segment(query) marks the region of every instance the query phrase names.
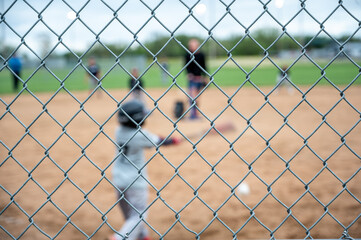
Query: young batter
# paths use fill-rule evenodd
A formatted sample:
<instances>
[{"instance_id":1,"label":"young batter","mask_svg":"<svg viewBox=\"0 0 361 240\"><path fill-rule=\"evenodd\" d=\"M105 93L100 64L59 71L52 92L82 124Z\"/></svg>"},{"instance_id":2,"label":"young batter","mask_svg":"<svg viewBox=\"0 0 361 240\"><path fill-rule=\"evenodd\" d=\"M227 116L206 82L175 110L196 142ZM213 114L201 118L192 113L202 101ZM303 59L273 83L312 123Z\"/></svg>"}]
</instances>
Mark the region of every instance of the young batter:
<instances>
[{"instance_id":1,"label":"young batter","mask_svg":"<svg viewBox=\"0 0 361 240\"><path fill-rule=\"evenodd\" d=\"M149 132L141 127L142 121L146 115L145 107L139 100L133 100L122 105L119 111L118 118L120 125L116 130L115 135L115 141L119 146L116 150L116 160L113 167L113 182L118 188L117 193L121 210L125 218L125 222L121 229L109 239L116 240L124 239L133 240L149 240L147 229L144 225L142 218L145 219L147 214L145 210L147 206L148 192L148 184L146 179L148 179L147 170L145 163L144 149L154 147L163 142L163 145L178 144L179 140L175 138L170 138L166 140Z\"/></svg>"}]
</instances>

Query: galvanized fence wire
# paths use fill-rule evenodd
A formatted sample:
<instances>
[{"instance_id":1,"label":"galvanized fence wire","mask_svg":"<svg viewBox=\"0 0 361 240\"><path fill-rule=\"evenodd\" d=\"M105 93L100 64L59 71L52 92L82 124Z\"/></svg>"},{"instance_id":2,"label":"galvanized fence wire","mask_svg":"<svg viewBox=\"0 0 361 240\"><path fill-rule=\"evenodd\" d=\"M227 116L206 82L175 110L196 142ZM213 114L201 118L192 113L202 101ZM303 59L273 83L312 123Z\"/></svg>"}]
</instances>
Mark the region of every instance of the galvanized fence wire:
<instances>
[{"instance_id":1,"label":"galvanized fence wire","mask_svg":"<svg viewBox=\"0 0 361 240\"><path fill-rule=\"evenodd\" d=\"M50 0L40 12L28 0L22 0L39 18L24 34L19 34L7 20L7 12L11 10L17 1L16 0L1 14L0 23L5 25L20 39L20 43L9 56L0 55L3 63L0 67L0 71L7 70L14 74L8 63L11 57L23 46L41 62L29 77L21 79L22 89L16 94L11 102L7 103L0 98L1 104L5 106L5 111L0 117L0 121L9 114L26 130L14 146L8 146L0 138L0 143L8 152L8 156L0 161L0 168L8 161L14 161L27 173L28 178L16 192L12 193L0 184L1 191L6 194L9 200L0 212L0 216L13 204L29 219L29 224L19 236L15 236L4 227L0 227L11 239L20 239L33 226L49 239L56 239L67 226L71 225L88 239L92 238L104 225L108 225L114 232L118 231L108 221L107 215L117 206L120 200L105 212L99 209L88 197L103 180L117 189L106 172L116 160L117 155L106 168L102 169L87 154L87 149L100 135L104 136L120 150L118 156L124 156L124 145L120 146L104 131L104 127L117 113L132 91L119 101L102 85L102 80L110 74L114 68L119 67L131 76L130 72L120 62L120 58L135 44L141 46L153 59L140 76L145 75L152 66L159 66L173 81L156 100L145 89L141 90L154 102L154 107L149 111L148 116L157 111L175 126L166 138L175 133L180 134L194 148L178 166L160 152L161 144L153 143L156 151L139 170L139 178L143 178L156 193L157 197L151 201L144 212L139 212L139 224L143 222L163 240L176 224L180 224L199 239L215 220L221 223L236 239L239 232L246 228L247 224L253 219L269 232L270 238L274 240L276 231L289 219L295 220L304 230L306 234L305 238L312 238L311 231L325 216L329 216L345 230L338 237L352 240L347 231L360 219L361 213L346 227L327 209L343 192L347 192L354 200L361 204L360 200L347 188L347 184L361 171L359 167L347 181L342 180L328 165L328 160L334 156L340 148L345 147L360 160L361 156L347 143L346 138L360 123L361 118L344 134L338 132L327 120L328 115L341 103L345 103L361 117L361 112L348 100L345 93L361 75L361 67L345 52L345 46L361 28L361 21L345 7L342 0L338 1L338 5L322 23L308 11L307 4L310 0L299 0L300 9L284 24L269 11L269 5L274 2L258 0L264 11L247 27L232 13L232 6L237 0L228 2L219 0L226 10L209 29L193 12L200 0L190 4L186 1L178 0L187 9L188 14L174 30L169 29L157 16L157 10L166 0L161 1L154 7L149 6L145 1L139 0L152 14L137 31L133 31L118 18L118 13L129 1L124 1L115 10L104 0L100 0L114 15L98 34L81 18L81 14L88 6L91 0L86 1L79 10L74 9L69 1L63 0L64 4L76 13L76 17L62 33L58 34L47 24L42 15L53 4L54 0ZM191 55L194 61L194 54L187 49L186 43L179 41L176 36L177 32L188 19L192 19L209 33L201 44L198 50L210 41L226 52L228 58L212 73L203 70L210 80L205 88L194 99L178 84L177 79L186 70L187 64L174 76L158 62L158 56L168 45L172 41L176 41L178 45ZM283 71L268 52L284 35L292 40L300 48L300 53L288 68L295 66L301 58L307 58L321 73L319 79L305 91L292 82L284 70L283 79L302 95L302 100L285 116L270 100L270 96L280 86L280 82L269 92L264 92L251 80L251 75L263 62L268 61L277 69ZM84 101L78 99L64 84L79 67L90 73L83 61L84 56L97 44L101 44L114 58L114 63L97 82L97 86ZM288 171L305 186L305 192L294 201L289 207L273 194L272 187ZM346 41L340 42L325 29L325 24L338 9L342 9L359 24ZM115 54L102 41L100 36L113 21L120 23L134 38L120 55ZM213 217L200 232L195 232L182 222L181 214L194 200L199 200L213 213ZM101 173L101 178L87 193L67 175L82 158L86 158ZM308 93L316 87L321 80L326 80L340 95L340 99L323 115L308 99ZM311 180L306 182L302 179L290 168L290 164L303 149L308 149L319 159L323 166ZM324 171L331 173L342 185L343 189L326 204L319 200L308 186ZM327 77L326 71L341 55L360 70L356 77L342 90ZM255 215L255 211L269 195L287 210L287 216L273 231ZM250 170L236 186L231 186L215 169L230 153L235 154ZM322 68L306 51L309 44L321 34L326 34L338 48L338 53ZM82 55L78 55L61 39L75 23L80 23L95 36L95 40ZM307 193L324 208L324 213L311 227L307 227L292 213L292 209ZM273 182L269 184L253 169L253 165L267 150L271 151L285 164L285 168ZM323 158L308 144L309 140L322 126L328 126L340 139L340 144L327 158ZM233 105L234 97L248 84L252 85L264 98L264 102L250 118L246 116ZM37 225L34 217L46 204L52 204L60 213L66 217L66 221L57 234L51 236ZM267 194L251 209L236 193L236 189L249 175L253 175L267 187ZM26 43L26 37L41 22L58 40L56 45L44 56L40 56ZM155 20L169 33L169 39L158 52L151 52L137 36L151 20ZM175 178L180 178L194 192L194 196L179 210L174 209L162 196L162 192ZM192 103L178 120L174 120L159 107L159 103L172 88L178 88ZM283 128L288 128L302 139L303 144L290 159L285 159L271 146L271 141ZM316 128L308 135L303 135L288 122L290 117L302 104L307 104L322 120ZM37 95L28 88L28 83L40 69L46 69L59 83L59 87L45 103ZM199 195L199 191L211 176L216 176L229 188L230 194L215 210ZM16 195L32 180L47 196L47 200L31 216L15 199ZM29 171L12 153L28 135L44 150L44 157ZM50 156L50 151L64 135L69 138L80 150L81 154L68 169L64 169ZM161 156L174 170L174 174L160 189L140 173L156 156ZM216 131L229 145L228 151L213 165L197 148L210 131ZM64 175L64 179L52 192L48 192L43 186L32 177L33 173L45 159L49 159ZM234 196L250 213L249 217L239 229L232 229L218 216L218 212ZM209 129L196 141L190 138L179 129L178 123L190 112L192 107L196 108L209 123ZM234 47L228 49L214 36L213 31L226 17L232 17L244 31L244 35ZM117 109L102 123L97 121L83 106L100 90L117 104ZM48 106L60 91L65 91L79 106L77 112L63 125L48 110ZM262 59L249 71L246 71L234 58L232 53L247 37L264 52ZM78 61L64 79L59 78L47 65L47 59L60 45L65 47ZM251 29L264 14L270 16L278 25L281 33L270 46L263 46L251 35ZM67 132L68 125L78 116L83 113L100 128L89 143L84 146ZM51 198L66 180L84 195L84 200L68 215ZM213 78L229 62L235 64L246 76L246 80L229 96ZM198 155L212 170L198 187L194 187L180 173L180 169L194 154ZM174 214L175 220L165 232L161 233L144 218L144 214L160 199ZM233 110L247 123L246 127L233 142L217 129L215 122L227 110ZM227 104L214 119L210 118L195 102L210 86L215 87L227 100ZM47 115L62 129L61 133L49 147L44 146L31 132L31 128L43 115ZM265 147L251 162L247 162L235 149L234 145L248 131L253 131L264 141ZM301 14L305 14L321 27L309 42L298 42L294 36L288 32L287 27ZM102 217L102 223L90 236L70 219L83 205L89 203ZM20 96L28 92L42 107L42 112L29 124L24 124L12 109ZM283 119L283 123L270 138L262 135L261 131L252 124L252 120L266 107L270 107ZM122 193L120 199L125 199Z\"/></svg>"}]
</instances>

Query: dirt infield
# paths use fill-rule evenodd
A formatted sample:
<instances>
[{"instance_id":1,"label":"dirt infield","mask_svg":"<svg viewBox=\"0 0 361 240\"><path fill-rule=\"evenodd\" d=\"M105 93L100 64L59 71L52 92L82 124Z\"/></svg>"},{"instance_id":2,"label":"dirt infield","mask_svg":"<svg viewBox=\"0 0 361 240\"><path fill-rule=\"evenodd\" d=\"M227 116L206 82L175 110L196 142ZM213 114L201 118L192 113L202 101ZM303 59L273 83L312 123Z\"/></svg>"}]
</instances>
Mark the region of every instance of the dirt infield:
<instances>
[{"instance_id":1,"label":"dirt infield","mask_svg":"<svg viewBox=\"0 0 361 240\"><path fill-rule=\"evenodd\" d=\"M268 239L272 233L275 238L306 238L308 233L312 238L340 238L345 228L350 225L349 234L354 238L361 238L361 191L360 184L361 126L356 124L361 117L344 99L335 106L340 99L340 93L331 87L316 87L308 93L301 104L302 94L294 92L291 96L286 90L268 96L269 104L258 110L266 102L265 97L253 88L242 88L232 99L232 105L239 113L227 107L228 99L224 94L233 94L236 88L227 88L223 94L216 88L207 89L202 96L200 108L209 119L220 125L231 122L236 126L236 130L225 132L223 137L218 134L209 134L199 141L200 137L191 139L195 145L187 141L172 147L160 147L160 155L154 149L146 151L149 162L149 179L152 184L148 222L151 227L151 238L158 239L160 235L165 235L164 239L195 239L199 233L201 239L233 239L233 232L241 239L247 238ZM118 105L104 93L100 98L94 96L81 105L66 93L60 93L44 107L30 95L21 95L10 107L11 114L7 113L0 122L1 140L9 149L0 144L0 182L3 189L0 189L0 239L12 239L4 232L6 231L16 238L27 228L21 239L48 239L41 231L52 238L59 233L56 239L84 239L96 232L92 239L105 239L112 231L104 221L118 230L124 221L117 206L113 207L116 201L113 187L103 176L111 178L111 170L107 167L113 159L115 148L111 140L117 123L115 116L111 117ZM174 126L162 113L172 118L173 103L178 99L186 100L180 91L172 90L158 101L157 107L147 121L145 128L164 137L174 131ZM188 137L209 127L209 121L204 119L197 121L181 120L176 128ZM352 87L345 92L345 99L360 111L361 107L361 87ZM250 185L250 195L240 196L232 190L243 178ZM149 90L150 96L156 100L162 95L164 90ZM112 96L118 100L125 96L125 91L111 91ZM36 94L44 104L51 98L51 94ZM81 102L87 98L87 92L73 93ZM13 100L14 96L1 96L2 100L8 104ZM4 114L6 107L0 102L0 115ZM263 92L268 93L270 89L262 87ZM149 100L148 108L155 105ZM15 120L14 115L23 125Z\"/></svg>"}]
</instances>

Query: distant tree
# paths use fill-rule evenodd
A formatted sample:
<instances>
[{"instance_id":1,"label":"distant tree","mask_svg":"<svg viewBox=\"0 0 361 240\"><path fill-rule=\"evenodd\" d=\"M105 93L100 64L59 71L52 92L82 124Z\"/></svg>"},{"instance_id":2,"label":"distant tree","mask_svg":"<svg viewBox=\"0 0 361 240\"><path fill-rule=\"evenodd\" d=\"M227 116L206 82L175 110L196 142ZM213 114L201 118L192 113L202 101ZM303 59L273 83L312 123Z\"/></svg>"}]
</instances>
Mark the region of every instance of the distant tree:
<instances>
[{"instance_id":1,"label":"distant tree","mask_svg":"<svg viewBox=\"0 0 361 240\"><path fill-rule=\"evenodd\" d=\"M308 49L317 48L322 48L327 47L335 41L326 36L319 36L315 38L313 35L307 36L294 36L290 37L284 33L281 38L274 42L282 33L280 30L272 28L265 28L263 29L250 30L248 34L238 35L234 35L218 40L219 44L212 39L210 39L201 47L203 52L207 53L212 52L213 57L225 57L229 53L234 56L251 55L256 55L263 54L266 48L270 54L275 54L284 49L300 49L300 44L306 45ZM198 36L194 36L183 34L176 35L172 38L168 35L153 34L152 38L141 44L135 43L130 47L125 44L106 44L106 48L98 43L85 55L92 55L97 57L106 58L113 57L113 54L117 56L122 55L122 56L131 55L144 55L151 59L154 56L158 58L167 57L180 57L185 54L189 39L196 38L202 43L206 40ZM349 39L349 35L345 35L337 38L338 41L343 42ZM71 52L64 55L67 59L72 59L75 57ZM360 39L354 37L349 41L361 41ZM78 56L84 54L77 52ZM125 48L128 51L124 52Z\"/></svg>"},{"instance_id":2,"label":"distant tree","mask_svg":"<svg viewBox=\"0 0 361 240\"><path fill-rule=\"evenodd\" d=\"M0 53L3 58L8 58L9 56L15 49L14 47L8 45L4 45L4 47L3 45Z\"/></svg>"}]
</instances>

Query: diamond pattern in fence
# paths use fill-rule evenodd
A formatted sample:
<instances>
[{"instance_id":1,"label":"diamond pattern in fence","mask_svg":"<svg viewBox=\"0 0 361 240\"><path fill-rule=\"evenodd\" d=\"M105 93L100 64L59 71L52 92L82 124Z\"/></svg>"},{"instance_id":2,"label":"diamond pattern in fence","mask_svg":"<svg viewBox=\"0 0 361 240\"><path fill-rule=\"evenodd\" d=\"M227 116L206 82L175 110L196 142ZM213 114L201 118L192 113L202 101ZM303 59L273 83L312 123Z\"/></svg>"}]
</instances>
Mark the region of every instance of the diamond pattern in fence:
<instances>
[{"instance_id":1,"label":"diamond pattern in fence","mask_svg":"<svg viewBox=\"0 0 361 240\"><path fill-rule=\"evenodd\" d=\"M360 52L361 4L357 1L331 1L305 0L292 1L262 0L249 2L233 0L125 1L100 0L74 1L55 1L5 0L0 3L0 94L0 239L103 239L116 232L121 239L129 239L118 231L124 221L118 209L119 202L124 201L135 210L137 218L130 227L130 237L142 224L153 239L330 238L352 239L361 237L360 147L361 121L360 102ZM137 87L127 90L127 78L136 77L136 87L145 78L146 86L140 86L140 93L147 109L144 126L138 125L136 133L125 143L117 142L114 135L118 113L133 96ZM146 209L138 211L127 195L138 180L134 178L127 187L119 189L111 175L119 156L126 159L138 172L137 177L145 181L149 194ZM144 128L163 136L165 141L152 142L153 148L146 150L144 163L138 167L128 159L126 145L138 134L144 134ZM195 64L209 80L195 96L187 89L186 74L189 64ZM101 55L107 59L101 59L101 74L95 74L88 69L88 58ZM21 74L11 65L16 55L25 55L24 68ZM180 98L186 107L180 117L174 117L173 106ZM188 50L188 40L196 36L200 44L195 50ZM89 75L93 82L88 92L84 91L83 75ZM196 61L197 52L206 53L207 67ZM12 76L20 80L16 92L10 93ZM176 146L165 147L167 140L175 138L181 142ZM195 108L200 118L194 121L189 118ZM133 76L133 64L138 66L139 76ZM191 55L189 61L178 60L187 54ZM281 73L277 83L275 73ZM120 199L115 198L116 192L120 192Z\"/></svg>"}]
</instances>

